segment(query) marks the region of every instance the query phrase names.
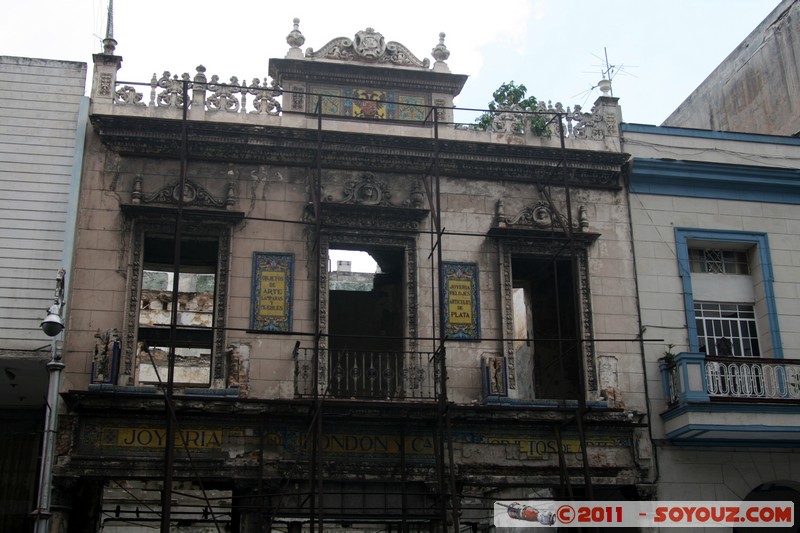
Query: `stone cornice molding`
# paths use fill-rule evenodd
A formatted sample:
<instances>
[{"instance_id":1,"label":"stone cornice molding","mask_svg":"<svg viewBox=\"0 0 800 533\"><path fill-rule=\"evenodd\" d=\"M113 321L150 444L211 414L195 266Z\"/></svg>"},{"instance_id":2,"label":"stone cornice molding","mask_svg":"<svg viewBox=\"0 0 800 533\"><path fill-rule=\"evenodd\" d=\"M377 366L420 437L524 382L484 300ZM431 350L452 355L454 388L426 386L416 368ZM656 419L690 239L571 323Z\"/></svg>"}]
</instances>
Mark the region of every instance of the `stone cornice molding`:
<instances>
[{"instance_id":1,"label":"stone cornice molding","mask_svg":"<svg viewBox=\"0 0 800 533\"><path fill-rule=\"evenodd\" d=\"M285 88L286 82L327 83L353 87L362 86L412 90L416 91L446 94L454 96L460 93L468 77L464 75L424 70L395 69L381 65L351 64L316 62L294 59L273 59L269 63L269 74L277 85Z\"/></svg>"},{"instance_id":2,"label":"stone cornice molding","mask_svg":"<svg viewBox=\"0 0 800 533\"><path fill-rule=\"evenodd\" d=\"M232 162L242 164L269 164L293 166L314 166L317 146L317 130L265 126L255 127L231 124L211 124L189 121L188 126L190 138L189 157L195 160ZM440 140L438 146L440 173L446 176L558 184L564 182L559 166L563 153L557 148L446 140ZM429 165L437 144L431 138L330 131L323 131L321 136L322 168L371 171L379 167L382 171L417 174ZM158 120L140 117L117 117L105 115L92 115L92 122L103 143L114 152L127 156L163 157L180 158L180 121ZM564 153L569 184L587 188L621 190L620 180L628 155L615 152L569 149Z\"/></svg>"},{"instance_id":3,"label":"stone cornice molding","mask_svg":"<svg viewBox=\"0 0 800 533\"><path fill-rule=\"evenodd\" d=\"M635 158L631 166L630 179L630 189L631 193L651 194L740 201L756 201L773 203L800 204L800 170L790 169L680 160L670 160L643 158Z\"/></svg>"}]
</instances>

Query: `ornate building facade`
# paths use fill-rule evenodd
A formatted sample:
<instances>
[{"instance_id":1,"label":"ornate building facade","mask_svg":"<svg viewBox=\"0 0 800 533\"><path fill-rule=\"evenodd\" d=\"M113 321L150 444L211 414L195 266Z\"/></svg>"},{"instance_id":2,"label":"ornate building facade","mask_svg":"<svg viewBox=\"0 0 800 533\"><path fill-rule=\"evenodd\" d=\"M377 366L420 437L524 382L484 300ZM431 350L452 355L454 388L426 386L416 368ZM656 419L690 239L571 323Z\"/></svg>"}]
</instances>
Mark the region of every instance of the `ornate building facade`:
<instances>
[{"instance_id":1,"label":"ornate building facade","mask_svg":"<svg viewBox=\"0 0 800 533\"><path fill-rule=\"evenodd\" d=\"M622 176L628 156L621 151L617 99L603 94L590 112L553 105L541 106L546 131L533 135L530 114L502 108L486 131L461 123L453 103L467 79L449 71L443 33L432 50L433 64L370 28L303 52L304 38L295 20L286 57L269 61L269 78L224 82L200 65L193 75L164 73L141 85L116 83L121 61L112 43L95 60L65 358L67 366L55 476L56 518L70 531L129 531L159 523L208 532L223 524L234 531L427 531L490 530L495 500L563 497L633 499L650 496L652 479L629 215ZM369 279L348 285L329 268L337 252L365 252L377 265Z\"/></svg>"}]
</instances>

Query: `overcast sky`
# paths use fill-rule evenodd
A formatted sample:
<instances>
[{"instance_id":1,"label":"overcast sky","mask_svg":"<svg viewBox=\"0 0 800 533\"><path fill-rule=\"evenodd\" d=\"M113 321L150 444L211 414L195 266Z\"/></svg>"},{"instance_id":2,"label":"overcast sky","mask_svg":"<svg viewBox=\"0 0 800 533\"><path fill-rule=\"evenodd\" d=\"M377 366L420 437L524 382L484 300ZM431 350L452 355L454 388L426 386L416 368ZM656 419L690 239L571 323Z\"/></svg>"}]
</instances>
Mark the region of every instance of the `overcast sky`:
<instances>
[{"instance_id":1,"label":"overcast sky","mask_svg":"<svg viewBox=\"0 0 800 533\"><path fill-rule=\"evenodd\" d=\"M196 65L203 64L209 77L217 73L224 82L236 75L240 80L266 77L269 57L284 57L288 48L285 39L296 16L306 40L304 47L318 49L335 37L353 37L356 32L371 26L388 40L402 43L420 58L429 57L441 31L446 33L450 71L471 77L457 102L458 107L484 108L501 82L512 80L527 85L529 96L590 108L599 92L591 89L600 78L605 48L611 64L620 67L613 79L614 95L620 97L624 122L660 124L691 92L780 2L776 0L509 0L498 2L449 1L347 2L295 2L183 0L115 0L114 35L119 43L116 53L124 58L119 80L148 82L154 72L194 73ZM4 3L0 20L0 54L88 62L101 49L100 40L105 33L107 0L10 0Z\"/></svg>"}]
</instances>

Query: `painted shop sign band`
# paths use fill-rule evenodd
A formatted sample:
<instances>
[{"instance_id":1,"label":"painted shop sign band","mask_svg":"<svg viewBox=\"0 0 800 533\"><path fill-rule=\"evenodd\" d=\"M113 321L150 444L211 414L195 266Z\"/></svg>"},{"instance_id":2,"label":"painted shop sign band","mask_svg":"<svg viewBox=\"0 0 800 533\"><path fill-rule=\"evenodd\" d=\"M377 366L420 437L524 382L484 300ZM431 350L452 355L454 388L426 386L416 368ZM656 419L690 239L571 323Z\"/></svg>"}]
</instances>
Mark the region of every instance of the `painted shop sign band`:
<instances>
[{"instance_id":1,"label":"painted shop sign band","mask_svg":"<svg viewBox=\"0 0 800 533\"><path fill-rule=\"evenodd\" d=\"M276 332L287 332L291 330L292 305L293 296L292 292L293 254L279 254L255 252L253 257L253 277L251 322L250 329L255 331Z\"/></svg>"},{"instance_id":2,"label":"painted shop sign band","mask_svg":"<svg viewBox=\"0 0 800 533\"><path fill-rule=\"evenodd\" d=\"M322 434L321 449L325 458L346 461L362 461L368 458L393 460L403 454L412 462L427 462L433 459L435 446L433 436L419 433L402 435L398 434L336 432ZM206 428L183 428L176 433L176 447L186 447L199 451L220 451L250 434L253 444L260 442L272 453L289 456L308 449L309 444L304 431L290 429L282 431L269 431L261 438L254 432L245 428L214 429ZM165 429L150 427L109 427L87 426L82 433L88 445L108 451L138 449L144 452L155 452L164 447L166 440ZM453 438L456 449L463 448L466 452L468 445L481 445L511 447L518 449L520 454L516 460L538 460L559 452L556 439L544 435L496 434L470 431L454 433ZM592 448L630 447L631 437L617 434L600 434L587 437L587 447ZM576 435L564 435L561 444L563 453L576 454L581 452L580 442Z\"/></svg>"},{"instance_id":3,"label":"painted shop sign band","mask_svg":"<svg viewBox=\"0 0 800 533\"><path fill-rule=\"evenodd\" d=\"M145 448L163 448L166 441L166 433L164 429L133 427L127 428L104 428L102 442L104 446ZM191 449L212 449L221 448L223 443L223 432L219 430L197 429L185 429L176 432L175 446L182 448L186 446Z\"/></svg>"},{"instance_id":4,"label":"painted shop sign band","mask_svg":"<svg viewBox=\"0 0 800 533\"><path fill-rule=\"evenodd\" d=\"M433 438L420 436L409 436L403 437L391 435L370 435L328 434L322 436L322 449L323 453L344 454L375 455L398 455L402 452L412 455L433 455Z\"/></svg>"}]
</instances>

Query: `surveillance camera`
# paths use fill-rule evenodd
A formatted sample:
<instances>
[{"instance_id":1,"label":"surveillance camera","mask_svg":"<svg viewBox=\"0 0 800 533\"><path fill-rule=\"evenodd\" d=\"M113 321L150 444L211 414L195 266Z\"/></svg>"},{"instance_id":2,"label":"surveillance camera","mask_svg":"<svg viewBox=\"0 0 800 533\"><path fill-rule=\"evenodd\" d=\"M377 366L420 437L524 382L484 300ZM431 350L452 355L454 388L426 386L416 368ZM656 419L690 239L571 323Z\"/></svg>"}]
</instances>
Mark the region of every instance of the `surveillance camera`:
<instances>
[{"instance_id":1,"label":"surveillance camera","mask_svg":"<svg viewBox=\"0 0 800 533\"><path fill-rule=\"evenodd\" d=\"M58 313L59 309L57 305L52 305L48 311L47 317L41 322L40 326L45 334L50 337L54 337L60 334L64 328L63 320Z\"/></svg>"}]
</instances>

